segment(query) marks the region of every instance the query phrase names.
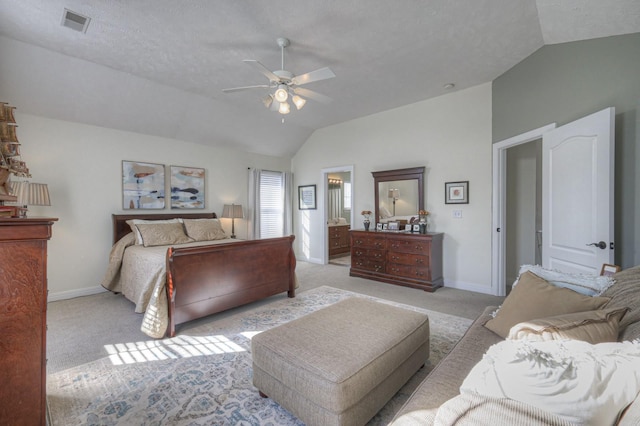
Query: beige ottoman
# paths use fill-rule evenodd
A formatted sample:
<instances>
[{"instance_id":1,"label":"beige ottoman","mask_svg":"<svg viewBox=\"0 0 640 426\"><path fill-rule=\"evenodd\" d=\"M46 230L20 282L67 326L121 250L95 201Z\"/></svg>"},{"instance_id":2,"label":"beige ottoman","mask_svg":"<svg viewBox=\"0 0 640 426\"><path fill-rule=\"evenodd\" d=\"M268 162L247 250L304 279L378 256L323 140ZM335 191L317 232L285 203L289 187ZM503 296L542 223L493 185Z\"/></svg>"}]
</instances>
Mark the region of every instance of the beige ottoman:
<instances>
[{"instance_id":1,"label":"beige ottoman","mask_svg":"<svg viewBox=\"0 0 640 426\"><path fill-rule=\"evenodd\" d=\"M362 298L353 297L254 336L252 340L253 383L262 394L268 396L308 425L363 425L372 418L425 362L429 356L429 324L427 315Z\"/></svg>"}]
</instances>

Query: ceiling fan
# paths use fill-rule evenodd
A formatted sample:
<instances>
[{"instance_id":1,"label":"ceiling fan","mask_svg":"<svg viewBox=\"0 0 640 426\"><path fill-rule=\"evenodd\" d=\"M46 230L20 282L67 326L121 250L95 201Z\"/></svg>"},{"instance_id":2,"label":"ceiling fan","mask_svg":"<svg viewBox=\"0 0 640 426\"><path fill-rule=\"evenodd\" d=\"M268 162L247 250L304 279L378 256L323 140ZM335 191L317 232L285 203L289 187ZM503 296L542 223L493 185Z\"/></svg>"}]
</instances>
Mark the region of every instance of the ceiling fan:
<instances>
[{"instance_id":1,"label":"ceiling fan","mask_svg":"<svg viewBox=\"0 0 640 426\"><path fill-rule=\"evenodd\" d=\"M272 110L277 111L284 115L290 113L290 106L288 102L289 97L299 111L304 106L307 98L324 103L330 103L332 99L324 95L300 86L314 82L335 77L334 73L330 68L326 67L297 76L290 72L285 70L284 59L284 49L290 45L290 40L286 38L278 38L276 41L281 50L281 70L271 71L257 60L244 60L244 62L252 66L269 79L269 84L247 86L223 89L223 92L228 93L245 90L260 88L264 88L275 89L262 100L266 107Z\"/></svg>"}]
</instances>

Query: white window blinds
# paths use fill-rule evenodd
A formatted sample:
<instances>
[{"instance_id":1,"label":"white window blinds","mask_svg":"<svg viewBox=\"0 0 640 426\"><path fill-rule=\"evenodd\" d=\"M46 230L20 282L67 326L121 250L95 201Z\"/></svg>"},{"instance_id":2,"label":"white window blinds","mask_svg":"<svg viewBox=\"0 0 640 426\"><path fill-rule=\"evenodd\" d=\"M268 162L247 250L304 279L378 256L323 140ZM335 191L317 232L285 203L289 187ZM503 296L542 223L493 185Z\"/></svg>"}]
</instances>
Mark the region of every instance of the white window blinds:
<instances>
[{"instance_id":1,"label":"white window blinds","mask_svg":"<svg viewBox=\"0 0 640 426\"><path fill-rule=\"evenodd\" d=\"M284 229L284 204L284 187L284 174L280 172L266 171L263 170L260 174L260 193L259 202L260 238L269 238L282 237Z\"/></svg>"}]
</instances>

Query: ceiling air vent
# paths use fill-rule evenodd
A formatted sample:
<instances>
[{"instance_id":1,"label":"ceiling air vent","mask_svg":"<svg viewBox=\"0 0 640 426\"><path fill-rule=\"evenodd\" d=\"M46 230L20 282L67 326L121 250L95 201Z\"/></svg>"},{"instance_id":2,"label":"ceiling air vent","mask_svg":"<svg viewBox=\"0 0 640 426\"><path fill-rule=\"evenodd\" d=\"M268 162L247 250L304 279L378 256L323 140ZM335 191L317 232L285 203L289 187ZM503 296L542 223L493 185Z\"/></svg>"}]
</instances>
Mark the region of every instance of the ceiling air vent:
<instances>
[{"instance_id":1,"label":"ceiling air vent","mask_svg":"<svg viewBox=\"0 0 640 426\"><path fill-rule=\"evenodd\" d=\"M62 22L62 26L69 28L73 30L81 32L86 33L87 28L90 21L90 18L64 8L64 12Z\"/></svg>"}]
</instances>

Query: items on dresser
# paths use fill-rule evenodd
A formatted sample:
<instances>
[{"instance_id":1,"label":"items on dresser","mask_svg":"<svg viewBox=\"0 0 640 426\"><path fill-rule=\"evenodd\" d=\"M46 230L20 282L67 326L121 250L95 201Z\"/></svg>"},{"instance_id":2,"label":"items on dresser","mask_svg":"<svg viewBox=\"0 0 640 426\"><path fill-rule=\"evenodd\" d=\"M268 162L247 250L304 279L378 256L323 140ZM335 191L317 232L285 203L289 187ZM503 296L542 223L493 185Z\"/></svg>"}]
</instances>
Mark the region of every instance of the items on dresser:
<instances>
[{"instance_id":1,"label":"items on dresser","mask_svg":"<svg viewBox=\"0 0 640 426\"><path fill-rule=\"evenodd\" d=\"M350 234L351 246L351 264L350 275L394 284L422 289L426 291L434 291L443 285L442 269L442 249L443 233L410 234L410 233L351 230Z\"/></svg>"},{"instance_id":2,"label":"items on dresser","mask_svg":"<svg viewBox=\"0 0 640 426\"><path fill-rule=\"evenodd\" d=\"M3 334L0 343L0 424L45 425L46 413L46 318L47 296L47 242L50 238L52 223L58 219L44 218L2 218L0 222L0 325Z\"/></svg>"}]
</instances>

